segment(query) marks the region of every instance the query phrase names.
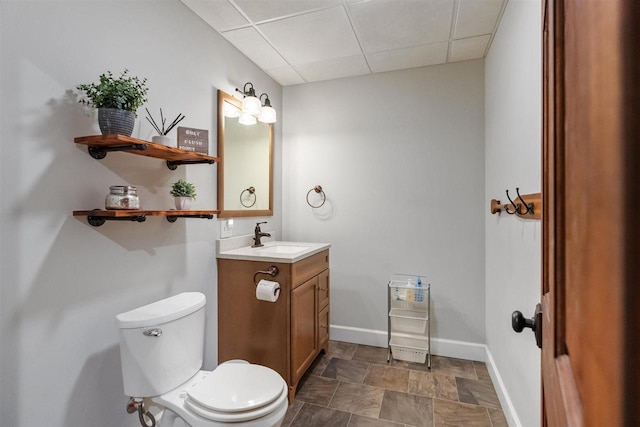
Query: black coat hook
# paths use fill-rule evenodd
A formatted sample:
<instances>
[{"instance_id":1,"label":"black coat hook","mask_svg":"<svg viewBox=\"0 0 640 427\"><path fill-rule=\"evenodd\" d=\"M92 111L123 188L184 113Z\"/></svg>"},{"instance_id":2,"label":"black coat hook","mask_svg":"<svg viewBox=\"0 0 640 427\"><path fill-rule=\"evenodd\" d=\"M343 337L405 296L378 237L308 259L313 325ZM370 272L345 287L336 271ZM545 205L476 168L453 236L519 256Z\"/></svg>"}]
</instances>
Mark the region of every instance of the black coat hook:
<instances>
[{"instance_id":1,"label":"black coat hook","mask_svg":"<svg viewBox=\"0 0 640 427\"><path fill-rule=\"evenodd\" d=\"M510 203L514 208L514 210L513 211L509 211L509 206L505 206L505 212L508 214L512 215L516 213L520 213L519 210L518 206L514 203L512 199L510 198L508 188L506 191L506 195Z\"/></svg>"}]
</instances>

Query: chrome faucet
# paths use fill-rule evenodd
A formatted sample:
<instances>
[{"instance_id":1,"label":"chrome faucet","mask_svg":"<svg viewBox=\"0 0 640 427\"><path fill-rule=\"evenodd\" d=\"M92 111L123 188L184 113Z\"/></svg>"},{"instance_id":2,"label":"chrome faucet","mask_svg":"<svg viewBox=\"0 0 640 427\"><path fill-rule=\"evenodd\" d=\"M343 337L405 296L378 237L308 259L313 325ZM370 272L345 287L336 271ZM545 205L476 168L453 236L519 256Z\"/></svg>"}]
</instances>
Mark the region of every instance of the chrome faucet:
<instances>
[{"instance_id":1,"label":"chrome faucet","mask_svg":"<svg viewBox=\"0 0 640 427\"><path fill-rule=\"evenodd\" d=\"M254 242L254 244L250 247L260 247L264 246L261 242L261 237L270 237L272 236L268 233L263 233L261 230L260 226L261 224L265 224L268 222L258 222L254 230L255 237L253 238Z\"/></svg>"}]
</instances>

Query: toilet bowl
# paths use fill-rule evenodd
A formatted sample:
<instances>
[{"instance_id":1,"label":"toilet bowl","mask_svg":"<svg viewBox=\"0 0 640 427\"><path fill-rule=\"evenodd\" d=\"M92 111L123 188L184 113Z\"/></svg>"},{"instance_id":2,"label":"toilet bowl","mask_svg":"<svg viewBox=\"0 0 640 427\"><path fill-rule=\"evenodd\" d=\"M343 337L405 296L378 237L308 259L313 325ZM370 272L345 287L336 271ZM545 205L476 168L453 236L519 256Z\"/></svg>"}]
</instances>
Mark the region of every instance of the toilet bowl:
<instances>
[{"instance_id":1,"label":"toilet bowl","mask_svg":"<svg viewBox=\"0 0 640 427\"><path fill-rule=\"evenodd\" d=\"M120 348L124 388L125 394L138 401L148 400L160 409L155 415L157 427L216 427L220 426L249 427L280 427L288 407L288 386L277 372L267 367L236 360L221 364L213 371L201 371L204 336L204 295L197 292L187 292L130 311L116 316L120 333Z\"/></svg>"},{"instance_id":2,"label":"toilet bowl","mask_svg":"<svg viewBox=\"0 0 640 427\"><path fill-rule=\"evenodd\" d=\"M274 370L258 365L224 363L213 371L200 371L184 384L170 392L149 399L165 410L157 420L157 427L180 427L184 426L201 427L227 426L231 425L239 427L280 427L288 408L288 391L286 383Z\"/></svg>"}]
</instances>

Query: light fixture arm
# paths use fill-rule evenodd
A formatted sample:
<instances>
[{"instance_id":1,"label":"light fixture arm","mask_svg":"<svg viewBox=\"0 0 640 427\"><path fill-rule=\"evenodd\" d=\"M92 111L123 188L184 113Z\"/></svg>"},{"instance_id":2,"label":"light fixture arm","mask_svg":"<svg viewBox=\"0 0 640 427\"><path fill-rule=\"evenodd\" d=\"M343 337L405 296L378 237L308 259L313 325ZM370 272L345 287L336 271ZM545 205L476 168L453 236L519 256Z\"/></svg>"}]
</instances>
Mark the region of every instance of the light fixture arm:
<instances>
[{"instance_id":1,"label":"light fixture arm","mask_svg":"<svg viewBox=\"0 0 640 427\"><path fill-rule=\"evenodd\" d=\"M237 88L235 90L245 96L251 96L255 97L256 95L254 87L252 83L251 82L247 82L243 87L243 91ZM247 85L250 85L249 89L247 90Z\"/></svg>"},{"instance_id":2,"label":"light fixture arm","mask_svg":"<svg viewBox=\"0 0 640 427\"><path fill-rule=\"evenodd\" d=\"M261 102L263 106L271 107L271 105L269 97L267 93L262 93L259 98ZM262 103L262 97L265 96L266 98L264 102Z\"/></svg>"}]
</instances>

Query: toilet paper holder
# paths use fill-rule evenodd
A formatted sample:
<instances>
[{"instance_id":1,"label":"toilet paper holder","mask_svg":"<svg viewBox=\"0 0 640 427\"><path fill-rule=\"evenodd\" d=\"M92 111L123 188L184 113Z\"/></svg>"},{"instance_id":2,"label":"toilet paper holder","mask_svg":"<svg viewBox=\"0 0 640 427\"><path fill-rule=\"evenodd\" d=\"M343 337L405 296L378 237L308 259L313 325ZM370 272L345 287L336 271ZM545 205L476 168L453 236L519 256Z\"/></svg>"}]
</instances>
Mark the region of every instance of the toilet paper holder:
<instances>
[{"instance_id":1,"label":"toilet paper holder","mask_svg":"<svg viewBox=\"0 0 640 427\"><path fill-rule=\"evenodd\" d=\"M253 277L254 284L257 286L258 284L257 276L260 274L266 274L272 277L273 277L277 276L279 272L279 268L277 266L273 265L268 268L268 270L264 271L264 270L256 272Z\"/></svg>"}]
</instances>

